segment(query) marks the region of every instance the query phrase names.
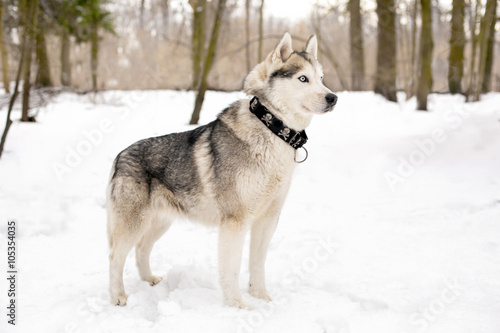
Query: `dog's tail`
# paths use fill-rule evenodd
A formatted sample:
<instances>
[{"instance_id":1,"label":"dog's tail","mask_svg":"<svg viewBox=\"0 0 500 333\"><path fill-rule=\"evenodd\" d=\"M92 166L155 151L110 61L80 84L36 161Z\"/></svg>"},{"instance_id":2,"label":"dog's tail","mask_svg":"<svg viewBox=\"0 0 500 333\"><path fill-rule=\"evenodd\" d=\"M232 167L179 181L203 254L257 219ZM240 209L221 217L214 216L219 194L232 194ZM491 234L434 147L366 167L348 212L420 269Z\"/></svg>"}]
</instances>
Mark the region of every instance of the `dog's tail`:
<instances>
[{"instance_id":1,"label":"dog's tail","mask_svg":"<svg viewBox=\"0 0 500 333\"><path fill-rule=\"evenodd\" d=\"M115 185L113 179L115 175L116 170L116 166L119 155L118 155L113 162L106 191L106 199L107 221L107 229L108 243L111 250L113 241L112 239L114 224L113 218L114 214L114 203L113 194Z\"/></svg>"}]
</instances>

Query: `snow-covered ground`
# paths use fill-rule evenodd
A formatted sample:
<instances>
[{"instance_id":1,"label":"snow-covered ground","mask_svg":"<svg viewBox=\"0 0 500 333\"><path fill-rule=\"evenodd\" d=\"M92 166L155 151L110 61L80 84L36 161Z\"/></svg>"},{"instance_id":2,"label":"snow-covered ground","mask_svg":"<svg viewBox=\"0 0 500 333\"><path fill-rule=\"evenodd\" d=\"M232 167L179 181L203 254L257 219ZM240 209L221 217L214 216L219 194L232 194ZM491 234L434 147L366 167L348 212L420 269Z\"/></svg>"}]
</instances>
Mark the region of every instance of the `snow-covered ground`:
<instances>
[{"instance_id":1,"label":"snow-covered ground","mask_svg":"<svg viewBox=\"0 0 500 333\"><path fill-rule=\"evenodd\" d=\"M13 123L0 165L0 332L226 332L431 333L500 332L500 94L486 94L481 102L466 104L461 96L430 95L430 112L415 112L415 101L390 103L371 93L340 93L338 107L330 114L316 117L308 130L309 160L297 167L289 196L271 246L267 263L268 288L275 301L269 304L253 298L245 291L248 277L248 246L245 251L240 284L246 300L255 308L252 312L223 306L217 275L216 251L217 231L184 222L176 223L157 244L152 254L152 270L165 278L154 288L139 279L132 250L125 267L125 287L130 296L126 307L111 306L108 297L108 252L106 236L105 188L113 158L118 152L138 139L187 129L194 96L192 92L148 91L144 92L106 92L94 97L63 93L48 107L40 110L37 123ZM7 221L17 221L17 326L7 325ZM200 122L209 122L221 109L244 94L208 92ZM2 125L7 112L0 111Z\"/></svg>"}]
</instances>

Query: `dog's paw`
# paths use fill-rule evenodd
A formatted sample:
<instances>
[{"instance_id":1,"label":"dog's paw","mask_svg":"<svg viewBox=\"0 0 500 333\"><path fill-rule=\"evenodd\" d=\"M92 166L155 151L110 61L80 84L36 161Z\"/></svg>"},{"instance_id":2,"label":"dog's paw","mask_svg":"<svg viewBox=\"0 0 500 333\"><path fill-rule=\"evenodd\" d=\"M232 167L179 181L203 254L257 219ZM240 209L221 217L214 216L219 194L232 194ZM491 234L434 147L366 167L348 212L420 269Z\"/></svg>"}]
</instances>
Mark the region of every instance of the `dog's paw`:
<instances>
[{"instance_id":1,"label":"dog's paw","mask_svg":"<svg viewBox=\"0 0 500 333\"><path fill-rule=\"evenodd\" d=\"M153 286L157 285L160 281L161 282L163 278L161 277L152 275L150 278L146 279L147 283L148 281L150 285Z\"/></svg>"},{"instance_id":2,"label":"dog's paw","mask_svg":"<svg viewBox=\"0 0 500 333\"><path fill-rule=\"evenodd\" d=\"M267 291L268 290L262 289L254 289L250 288L249 291L250 295L254 296L253 297L261 299L267 302L273 301L272 300L272 298Z\"/></svg>"},{"instance_id":3,"label":"dog's paw","mask_svg":"<svg viewBox=\"0 0 500 333\"><path fill-rule=\"evenodd\" d=\"M119 296L112 297L112 301L114 305L123 306L125 306L127 302L128 295L127 295L123 293L121 294L117 295Z\"/></svg>"},{"instance_id":4,"label":"dog's paw","mask_svg":"<svg viewBox=\"0 0 500 333\"><path fill-rule=\"evenodd\" d=\"M226 300L224 303L228 306L233 307L239 309L249 310L253 310L253 307L241 299L235 299L231 300Z\"/></svg>"}]
</instances>

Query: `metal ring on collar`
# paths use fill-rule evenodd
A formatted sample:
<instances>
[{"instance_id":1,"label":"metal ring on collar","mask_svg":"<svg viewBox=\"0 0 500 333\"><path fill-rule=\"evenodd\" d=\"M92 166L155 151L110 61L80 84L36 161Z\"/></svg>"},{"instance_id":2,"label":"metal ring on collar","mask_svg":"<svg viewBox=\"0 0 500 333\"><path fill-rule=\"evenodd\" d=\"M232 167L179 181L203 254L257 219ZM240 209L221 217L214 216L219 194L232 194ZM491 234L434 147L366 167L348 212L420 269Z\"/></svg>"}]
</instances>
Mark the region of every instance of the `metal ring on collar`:
<instances>
[{"instance_id":1,"label":"metal ring on collar","mask_svg":"<svg viewBox=\"0 0 500 333\"><path fill-rule=\"evenodd\" d=\"M297 153L298 149L295 150L295 154L294 159L295 162L300 164L301 163L305 162L307 160L308 156L308 152L306 148L302 146L303 147L299 147L305 150L306 155L304 159L299 161L298 159L297 161Z\"/></svg>"}]
</instances>

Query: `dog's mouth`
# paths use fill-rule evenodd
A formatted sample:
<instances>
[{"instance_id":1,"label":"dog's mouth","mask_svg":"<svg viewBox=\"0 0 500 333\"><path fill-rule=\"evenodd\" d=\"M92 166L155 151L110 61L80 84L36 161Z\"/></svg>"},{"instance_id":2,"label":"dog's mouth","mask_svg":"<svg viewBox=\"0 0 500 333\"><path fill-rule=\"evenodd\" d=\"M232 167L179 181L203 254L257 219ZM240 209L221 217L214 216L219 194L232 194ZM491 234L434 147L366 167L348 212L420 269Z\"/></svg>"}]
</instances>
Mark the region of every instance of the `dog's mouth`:
<instances>
[{"instance_id":1,"label":"dog's mouth","mask_svg":"<svg viewBox=\"0 0 500 333\"><path fill-rule=\"evenodd\" d=\"M333 111L335 105L328 105L323 108L323 109L316 111L311 110L310 108L302 104L302 108L308 113L320 115L326 113Z\"/></svg>"},{"instance_id":2,"label":"dog's mouth","mask_svg":"<svg viewBox=\"0 0 500 333\"><path fill-rule=\"evenodd\" d=\"M335 107L335 105L329 105L325 107L324 112L324 113L331 112L332 112Z\"/></svg>"}]
</instances>

